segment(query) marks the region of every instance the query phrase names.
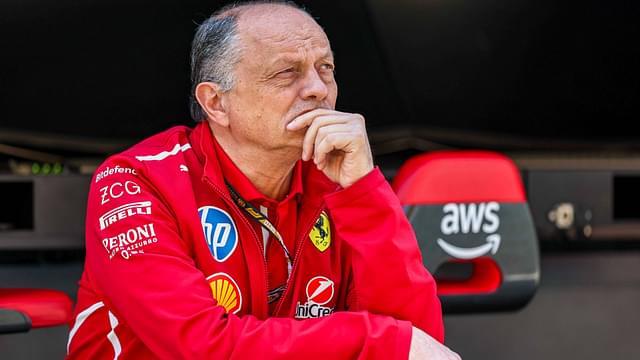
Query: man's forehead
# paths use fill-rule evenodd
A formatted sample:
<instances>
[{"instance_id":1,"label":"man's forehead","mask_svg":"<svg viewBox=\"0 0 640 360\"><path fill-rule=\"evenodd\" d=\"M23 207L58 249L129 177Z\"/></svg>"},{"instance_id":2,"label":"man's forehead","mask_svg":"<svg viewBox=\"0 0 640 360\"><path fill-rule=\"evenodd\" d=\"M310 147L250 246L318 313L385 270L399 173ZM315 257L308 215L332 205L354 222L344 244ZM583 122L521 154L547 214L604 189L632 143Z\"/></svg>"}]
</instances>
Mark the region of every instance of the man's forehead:
<instances>
[{"instance_id":1,"label":"man's forehead","mask_svg":"<svg viewBox=\"0 0 640 360\"><path fill-rule=\"evenodd\" d=\"M290 6L267 4L254 6L242 12L238 19L238 28L240 36L248 46L259 48L267 52L271 50L278 52L296 52L296 49L305 48L314 48L323 52L330 51L329 41L321 27L307 14Z\"/></svg>"}]
</instances>

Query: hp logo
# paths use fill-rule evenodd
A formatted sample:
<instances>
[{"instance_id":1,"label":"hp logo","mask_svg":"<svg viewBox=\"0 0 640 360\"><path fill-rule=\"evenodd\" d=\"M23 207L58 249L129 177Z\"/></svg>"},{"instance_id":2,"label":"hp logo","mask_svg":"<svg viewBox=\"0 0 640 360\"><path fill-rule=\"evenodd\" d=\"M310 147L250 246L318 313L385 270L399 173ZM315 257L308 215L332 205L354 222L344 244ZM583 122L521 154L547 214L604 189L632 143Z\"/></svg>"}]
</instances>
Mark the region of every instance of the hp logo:
<instances>
[{"instance_id":1,"label":"hp logo","mask_svg":"<svg viewBox=\"0 0 640 360\"><path fill-rule=\"evenodd\" d=\"M235 224L229 214L223 210L212 206L202 206L198 211L207 245L214 259L219 262L224 262L231 256L237 247L238 239L237 230Z\"/></svg>"}]
</instances>

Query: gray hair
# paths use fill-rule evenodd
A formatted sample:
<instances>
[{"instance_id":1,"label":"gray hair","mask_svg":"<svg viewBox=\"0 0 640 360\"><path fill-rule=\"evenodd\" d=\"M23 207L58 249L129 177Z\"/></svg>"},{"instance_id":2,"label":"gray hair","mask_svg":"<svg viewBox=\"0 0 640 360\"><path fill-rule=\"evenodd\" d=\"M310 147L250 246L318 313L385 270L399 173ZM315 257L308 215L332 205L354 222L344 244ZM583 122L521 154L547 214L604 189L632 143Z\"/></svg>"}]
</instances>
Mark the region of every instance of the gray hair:
<instances>
[{"instance_id":1,"label":"gray hair","mask_svg":"<svg viewBox=\"0 0 640 360\"><path fill-rule=\"evenodd\" d=\"M235 65L239 62L242 48L237 31L238 23L238 18L243 9L254 5L271 4L278 4L292 7L307 13L306 10L294 3L287 1L251 1L242 3L233 3L218 10L198 27L192 42L191 55L191 80L190 109L191 117L198 122L206 119L207 115L195 98L195 89L199 83L208 81L218 84L221 92L226 92L232 89L235 83L234 70Z\"/></svg>"},{"instance_id":2,"label":"gray hair","mask_svg":"<svg viewBox=\"0 0 640 360\"><path fill-rule=\"evenodd\" d=\"M222 92L230 91L234 84L234 77L233 70L240 57L240 44L237 33L237 14L221 17L212 16L199 26L193 39L191 53L191 81L190 110L193 120L200 121L206 119L206 114L195 98L195 90L197 85L202 82L210 81L219 85Z\"/></svg>"}]
</instances>

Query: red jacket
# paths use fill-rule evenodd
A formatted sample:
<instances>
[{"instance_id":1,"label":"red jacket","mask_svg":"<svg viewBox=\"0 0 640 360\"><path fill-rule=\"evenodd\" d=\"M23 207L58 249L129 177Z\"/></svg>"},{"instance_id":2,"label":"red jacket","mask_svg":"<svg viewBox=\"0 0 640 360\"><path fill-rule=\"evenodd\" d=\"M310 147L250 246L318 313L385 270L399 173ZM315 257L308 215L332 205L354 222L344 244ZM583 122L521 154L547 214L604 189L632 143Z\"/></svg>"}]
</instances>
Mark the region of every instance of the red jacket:
<instances>
[{"instance_id":1,"label":"red jacket","mask_svg":"<svg viewBox=\"0 0 640 360\"><path fill-rule=\"evenodd\" d=\"M211 133L205 122L192 129L176 127L152 137L118 155L111 157L96 171L90 188L86 224L86 261L68 344L68 359L140 359L279 358L283 357L313 359L364 358L407 359L413 324L443 342L443 324L434 281L423 265L415 236L396 197L378 168L345 190L341 189L310 164L302 163L302 190L298 207L293 271L287 288L270 315L267 301L268 277L262 239L249 217L232 200L223 180Z\"/></svg>"}]
</instances>

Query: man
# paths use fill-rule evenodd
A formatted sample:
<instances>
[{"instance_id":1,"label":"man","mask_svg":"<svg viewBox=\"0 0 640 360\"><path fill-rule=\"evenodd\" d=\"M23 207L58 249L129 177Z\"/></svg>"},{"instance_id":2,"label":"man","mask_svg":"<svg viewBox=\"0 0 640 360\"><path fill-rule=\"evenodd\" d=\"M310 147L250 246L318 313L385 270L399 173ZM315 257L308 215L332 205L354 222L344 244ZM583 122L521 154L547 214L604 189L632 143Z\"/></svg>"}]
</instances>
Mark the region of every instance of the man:
<instances>
[{"instance_id":1,"label":"man","mask_svg":"<svg viewBox=\"0 0 640 360\"><path fill-rule=\"evenodd\" d=\"M388 184L373 163L362 116L334 110L337 95L333 57L326 35L309 15L292 5L253 3L223 8L198 28L192 48L193 117L200 122L193 130L178 126L148 139L105 162L97 171L90 190L87 215L86 262L80 285L76 314L68 340L69 358L165 359L246 358L359 358L404 359L408 357L437 359L458 357L441 344L444 330L433 279L424 268L413 232Z\"/></svg>"}]
</instances>

